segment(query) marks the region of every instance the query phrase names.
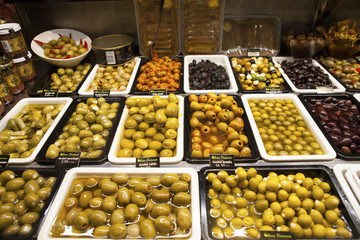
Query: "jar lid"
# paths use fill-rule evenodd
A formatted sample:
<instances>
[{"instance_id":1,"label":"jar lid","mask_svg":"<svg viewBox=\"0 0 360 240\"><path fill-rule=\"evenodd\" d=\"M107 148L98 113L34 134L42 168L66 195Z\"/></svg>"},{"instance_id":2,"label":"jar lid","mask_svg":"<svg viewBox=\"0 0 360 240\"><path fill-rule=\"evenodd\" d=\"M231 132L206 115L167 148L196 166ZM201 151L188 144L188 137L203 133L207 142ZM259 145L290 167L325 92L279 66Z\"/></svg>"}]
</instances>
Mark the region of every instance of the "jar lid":
<instances>
[{"instance_id":1,"label":"jar lid","mask_svg":"<svg viewBox=\"0 0 360 240\"><path fill-rule=\"evenodd\" d=\"M10 33L12 28L15 32L16 32L21 30L21 26L17 23L8 23L4 24L0 24L0 35L5 35Z\"/></svg>"},{"instance_id":2,"label":"jar lid","mask_svg":"<svg viewBox=\"0 0 360 240\"><path fill-rule=\"evenodd\" d=\"M0 62L0 69L2 70L13 66L14 64L13 60L9 59L2 59Z\"/></svg>"},{"instance_id":3,"label":"jar lid","mask_svg":"<svg viewBox=\"0 0 360 240\"><path fill-rule=\"evenodd\" d=\"M108 35L96 38L92 43L92 47L93 49L104 50L112 50L123 47L129 45L133 42L133 38L130 36L122 34L111 34L113 35Z\"/></svg>"},{"instance_id":4,"label":"jar lid","mask_svg":"<svg viewBox=\"0 0 360 240\"><path fill-rule=\"evenodd\" d=\"M12 59L15 64L18 63L26 61L26 57L29 59L33 56L32 55L30 51L28 51L27 56L26 56L18 58Z\"/></svg>"}]
</instances>

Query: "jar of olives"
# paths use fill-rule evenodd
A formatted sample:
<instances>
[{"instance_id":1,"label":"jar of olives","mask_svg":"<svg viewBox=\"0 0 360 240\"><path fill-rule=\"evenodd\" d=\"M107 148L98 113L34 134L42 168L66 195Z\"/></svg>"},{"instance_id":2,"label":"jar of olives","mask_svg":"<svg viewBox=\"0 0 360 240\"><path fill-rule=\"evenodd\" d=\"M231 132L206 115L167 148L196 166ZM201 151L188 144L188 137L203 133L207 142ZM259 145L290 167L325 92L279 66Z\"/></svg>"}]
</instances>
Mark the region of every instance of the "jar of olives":
<instances>
[{"instance_id":1,"label":"jar of olives","mask_svg":"<svg viewBox=\"0 0 360 240\"><path fill-rule=\"evenodd\" d=\"M3 53L8 57L17 57L22 56L28 52L27 47L23 36L21 32L21 27L19 24L15 23L7 23L5 24L1 24L0 27L0 42L1 40L0 48Z\"/></svg>"},{"instance_id":2,"label":"jar of olives","mask_svg":"<svg viewBox=\"0 0 360 240\"><path fill-rule=\"evenodd\" d=\"M35 79L37 75L34 67L32 59L31 60L32 55L29 50L26 56L14 59L13 60L16 67L18 71L18 73L22 81L26 83L27 82L29 82Z\"/></svg>"},{"instance_id":3,"label":"jar of olives","mask_svg":"<svg viewBox=\"0 0 360 240\"><path fill-rule=\"evenodd\" d=\"M0 75L0 99L5 106L13 101L13 95L4 79L3 78L1 74Z\"/></svg>"},{"instance_id":4,"label":"jar of olives","mask_svg":"<svg viewBox=\"0 0 360 240\"><path fill-rule=\"evenodd\" d=\"M14 65L14 61L10 59L5 59L0 62L0 68L2 77L3 77L10 89L13 94L17 94L23 91L24 89L24 84L21 80L19 74L18 74L16 66Z\"/></svg>"}]
</instances>

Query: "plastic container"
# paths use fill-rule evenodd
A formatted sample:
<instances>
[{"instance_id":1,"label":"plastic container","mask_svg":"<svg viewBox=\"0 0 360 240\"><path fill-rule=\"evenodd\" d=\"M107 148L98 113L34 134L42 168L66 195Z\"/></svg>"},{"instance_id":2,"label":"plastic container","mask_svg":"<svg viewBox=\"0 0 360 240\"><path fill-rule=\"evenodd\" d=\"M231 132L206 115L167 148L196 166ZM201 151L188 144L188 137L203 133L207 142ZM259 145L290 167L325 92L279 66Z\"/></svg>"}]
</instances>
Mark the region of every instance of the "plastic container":
<instances>
[{"instance_id":1,"label":"plastic container","mask_svg":"<svg viewBox=\"0 0 360 240\"><path fill-rule=\"evenodd\" d=\"M325 89L320 88L314 89L300 89L295 86L288 76L287 76L282 68L278 68L284 78L287 82L293 91L297 93L323 93L328 91L332 91L335 93L345 92L345 87L340 83L330 74L315 60L311 59L313 65L320 68L322 71L328 75L333 87L332 89L327 88ZM291 57L272 57L273 61L279 63L277 64L281 64L284 60L291 62L297 60Z\"/></svg>"},{"instance_id":2,"label":"plastic container","mask_svg":"<svg viewBox=\"0 0 360 240\"><path fill-rule=\"evenodd\" d=\"M21 27L19 24L15 23L6 23L0 25L0 39L1 43L0 48L3 53L8 57L20 57L26 55L28 51L27 48L24 38L21 32Z\"/></svg>"},{"instance_id":3,"label":"plastic container","mask_svg":"<svg viewBox=\"0 0 360 240\"><path fill-rule=\"evenodd\" d=\"M13 60L16 67L18 71L19 75L21 79L24 83L30 82L35 79L37 75L33 63L32 59L32 55L30 51L29 50L26 56L14 59Z\"/></svg>"},{"instance_id":4,"label":"plastic container","mask_svg":"<svg viewBox=\"0 0 360 240\"><path fill-rule=\"evenodd\" d=\"M74 179L81 177L88 177L92 176L103 177L109 177L116 173L123 173L128 174L129 177L142 177L159 176L168 173L173 173L177 174L188 173L191 177L190 189L191 201L190 211L192 216L191 236L187 239L192 240L197 240L201 238L199 202L199 188L197 172L191 168L115 168L92 168L82 167L80 168L74 168L68 171L62 183L51 207L47 214L46 218L38 236L38 240L52 240L59 239L49 235L52 226L67 196L67 194ZM80 238L72 237L68 239L82 240L80 239L89 240L93 239L95 238L83 237ZM100 239L110 239L108 238L97 238Z\"/></svg>"},{"instance_id":5,"label":"plastic container","mask_svg":"<svg viewBox=\"0 0 360 240\"><path fill-rule=\"evenodd\" d=\"M15 164L27 164L33 162L48 138L60 121L68 108L72 102L72 98L24 98L17 103L0 121L0 132L5 128L9 120L10 119L15 117L25 106L37 104L45 105L50 104L64 104L64 106L47 131L43 136L41 140L36 147L30 156L26 158L10 158L8 163Z\"/></svg>"},{"instance_id":6,"label":"plastic container","mask_svg":"<svg viewBox=\"0 0 360 240\"><path fill-rule=\"evenodd\" d=\"M103 65L116 65L124 63L129 60L133 58L134 55L132 47L132 43L134 39L130 36L121 34L115 34L111 35L108 35L97 38L92 42L92 47L96 57L96 63Z\"/></svg>"},{"instance_id":7,"label":"plastic container","mask_svg":"<svg viewBox=\"0 0 360 240\"><path fill-rule=\"evenodd\" d=\"M360 94L355 94L353 96L358 100L356 101L360 102Z\"/></svg>"},{"instance_id":8,"label":"plastic container","mask_svg":"<svg viewBox=\"0 0 360 240\"><path fill-rule=\"evenodd\" d=\"M220 52L222 43L223 20L225 0L185 0L181 2L181 30L180 34L182 37L181 42L182 48L182 52L184 55L197 54L216 54Z\"/></svg>"},{"instance_id":9,"label":"plastic container","mask_svg":"<svg viewBox=\"0 0 360 240\"><path fill-rule=\"evenodd\" d=\"M246 94L241 96L244 106L244 110L247 115L252 129L254 133L255 139L262 159L269 161L278 161L282 162L295 161L319 161L332 160L336 157L336 153L331 146L311 116L296 95L290 94ZM325 154L321 155L296 155L274 156L269 155L265 149L265 147L260 135L260 133L255 121L248 102L250 100L269 100L272 99L286 99L291 100L304 120L308 129L309 129L316 141L321 147Z\"/></svg>"},{"instance_id":10,"label":"plastic container","mask_svg":"<svg viewBox=\"0 0 360 240\"><path fill-rule=\"evenodd\" d=\"M141 58L140 67L139 65L138 71L136 74L135 79L131 88L131 94L136 95L149 95L149 91L140 91L137 89L138 79L140 76L142 72L141 69L146 63L150 61L148 58ZM170 57L170 59L179 61L180 62L181 62L180 78L180 85L177 91L167 91L168 95L170 93L179 94L183 93L183 86L184 82L183 80L184 62L184 58L182 57Z\"/></svg>"},{"instance_id":11,"label":"plastic container","mask_svg":"<svg viewBox=\"0 0 360 240\"><path fill-rule=\"evenodd\" d=\"M159 0L153 1L148 1L134 0L138 36L140 48L140 53L144 56L150 57L151 43L154 43L158 26L159 26L158 35L154 46L156 51L159 56L175 56L180 52L179 23L179 0L170 0L164 1ZM161 6L159 5L163 2L163 6L161 14L160 13ZM159 19L161 24L159 25ZM161 15L161 20L159 18Z\"/></svg>"},{"instance_id":12,"label":"plastic container","mask_svg":"<svg viewBox=\"0 0 360 240\"><path fill-rule=\"evenodd\" d=\"M57 73L57 71L59 67L53 66L47 71L46 75L45 73L32 88L28 90L28 95L32 97L40 97L44 95L43 90L47 90L51 89L51 84L53 81L51 77L52 73ZM72 96L77 95L78 91L82 84L90 73L91 73L91 71L94 66L93 65L78 85L75 91L71 92L65 92L59 91L57 95L57 96L61 97Z\"/></svg>"},{"instance_id":13,"label":"plastic container","mask_svg":"<svg viewBox=\"0 0 360 240\"><path fill-rule=\"evenodd\" d=\"M338 157L347 160L351 160L358 161L360 157L360 154L347 154L344 152L340 150L340 149L335 142L331 137L329 134L331 132L326 131L326 130L323 124L321 124L321 120L319 117L319 115L312 112L310 105L305 101L310 98L314 98L318 100L322 100L328 97L335 97L339 99L350 100L351 100L351 102L357 106L358 111L360 111L360 103L355 100L351 95L347 94L329 94L323 95L309 94L305 94L303 95L299 95L299 97L301 101L314 120L321 130L324 135L327 139L336 152ZM328 122L333 121L331 118Z\"/></svg>"},{"instance_id":14,"label":"plastic container","mask_svg":"<svg viewBox=\"0 0 360 240\"><path fill-rule=\"evenodd\" d=\"M0 62L0 68L3 79L5 80L10 89L13 94L17 94L21 93L24 89L24 84L20 78L18 71L15 65L14 64L13 60L9 59L5 59Z\"/></svg>"},{"instance_id":15,"label":"plastic container","mask_svg":"<svg viewBox=\"0 0 360 240\"><path fill-rule=\"evenodd\" d=\"M60 124L58 124L39 154L36 159L39 164L50 165L54 165L56 160L54 159L46 158L46 152L50 145L54 143L58 138L59 135L63 132L63 128L67 123L72 114L76 109L77 105L82 102L86 102L88 98L84 97L80 97L75 99L70 107L69 107ZM120 102L118 109L117 114L115 118L112 122L112 126L110 130L109 135L106 140L106 144L100 157L96 158L81 158L80 164L98 164L102 163L106 161L113 137L114 137L115 131L119 122L120 118L124 105L124 98L120 97L115 98L105 98L106 102L110 103L116 102Z\"/></svg>"},{"instance_id":16,"label":"plastic container","mask_svg":"<svg viewBox=\"0 0 360 240\"><path fill-rule=\"evenodd\" d=\"M121 120L117 128L114 139L111 146L108 156L110 162L114 164L136 164L136 157L126 158L122 158L118 157L118 153L120 146L120 142L124 137L125 125L124 127L126 121L128 117L128 113L129 109L125 105L122 115ZM176 155L173 157L160 157L160 164L172 164L179 163L183 159L184 153L184 111L184 98L181 96L176 96L179 100L179 104L178 119L179 125L177 131L177 136L176 143L177 141L176 151ZM131 98L141 97L142 98L147 98L151 99L153 96L131 96ZM167 98L167 96L161 96L161 98Z\"/></svg>"},{"instance_id":17,"label":"plastic container","mask_svg":"<svg viewBox=\"0 0 360 240\"><path fill-rule=\"evenodd\" d=\"M224 18L224 24L222 38L222 52L229 56L251 56L253 50L261 56L274 56L278 54L280 50L281 21L275 16L251 15L247 16L231 15L226 15Z\"/></svg>"},{"instance_id":18,"label":"plastic container","mask_svg":"<svg viewBox=\"0 0 360 240\"><path fill-rule=\"evenodd\" d=\"M94 92L95 91L88 91L90 85L94 79L96 75L97 71L100 66L101 65L96 64L88 75L86 79L83 83L78 91L78 94L82 96L93 96ZM131 72L131 77L128 83L126 90L122 91L110 91L110 96L126 95L129 94L130 90L132 86L139 67L141 59L139 57L135 57L134 59L136 63L132 73Z\"/></svg>"},{"instance_id":19,"label":"plastic container","mask_svg":"<svg viewBox=\"0 0 360 240\"><path fill-rule=\"evenodd\" d=\"M190 163L202 164L203 163L209 163L209 158L195 158L191 156L191 136L190 115L190 111L189 106L190 108L189 95L185 99L185 112L188 113L185 118L184 139L187 139L184 146L185 152L185 160ZM248 146L251 150L252 154L248 157L243 157L235 158L235 162L252 162L258 160L260 156L258 150L252 130L251 131L248 118L245 113L242 117L244 121L244 132L247 137L249 142ZM239 96L235 95L229 95L233 97L239 107L243 108L243 105Z\"/></svg>"},{"instance_id":20,"label":"plastic container","mask_svg":"<svg viewBox=\"0 0 360 240\"><path fill-rule=\"evenodd\" d=\"M360 203L355 196L355 192L353 191L359 191L359 189L357 189L353 190L352 187L348 184L353 184L353 178L352 174L349 170L356 167L358 165L354 164L336 164L333 169L334 174L336 177L339 183L341 188L345 194L346 197L353 208L355 213L359 218L360 216Z\"/></svg>"},{"instance_id":21,"label":"plastic container","mask_svg":"<svg viewBox=\"0 0 360 240\"><path fill-rule=\"evenodd\" d=\"M288 34L288 35L282 37L283 44L289 54L290 55L295 58L310 58L322 49L324 48L324 47L327 43L324 38L316 36L314 36L310 34L300 34L296 36L296 35L292 34Z\"/></svg>"},{"instance_id":22,"label":"plastic container","mask_svg":"<svg viewBox=\"0 0 360 240\"><path fill-rule=\"evenodd\" d=\"M242 72L238 72L234 66L233 62L232 62L235 58L237 59L241 59L248 58L250 62L250 57L229 57L229 60L232 67L233 73L237 82L239 86L239 92L246 93L264 93L268 91L266 89L267 85L264 89L260 90L259 88L252 90L248 90L245 88L246 84L245 83L243 87L241 82L243 78L239 75L243 73ZM291 92L291 89L289 85L285 79L283 80L285 81L277 86L281 88L281 93L286 93ZM275 69L277 69L280 73L280 66L274 62L273 62L271 58L269 58L269 62L273 64ZM251 71L247 72L246 71L244 75L245 81L248 74L251 74ZM260 75L260 73L255 71L255 74ZM284 78L282 75L278 78ZM271 89L268 93L272 93ZM259 59L261 58L257 58L255 59ZM268 57L263 57L266 58Z\"/></svg>"},{"instance_id":23,"label":"plastic container","mask_svg":"<svg viewBox=\"0 0 360 240\"><path fill-rule=\"evenodd\" d=\"M329 168L324 166L319 165L311 166L295 165L293 166L283 166L279 167L275 166L260 166L254 167L259 175L266 177L270 172L274 172L279 175L282 174L286 175L291 174L295 174L299 172L304 173L305 177L315 178L319 178L330 185L331 190L331 194L336 196L341 201L338 207L351 230L352 234L352 239L356 239L359 238L359 222L351 206L348 201L344 196L345 189L342 189L338 182ZM215 173L215 174L221 170L228 172L230 174L234 174L236 168L219 168L205 167L201 169L199 176L200 186L201 216L202 228L202 239L218 239L211 236L211 227L212 219L210 216L210 200L207 195L210 184L206 179L207 173ZM254 166L248 165L243 167L246 170ZM325 238L328 239L339 239L337 238ZM240 235L241 231L239 231Z\"/></svg>"},{"instance_id":24,"label":"plastic container","mask_svg":"<svg viewBox=\"0 0 360 240\"><path fill-rule=\"evenodd\" d=\"M227 94L231 93L235 93L238 91L238 87L236 83L236 81L232 72L230 63L229 62L228 57L224 55L190 55L184 57L184 89L185 93L196 94L204 94L209 92L210 91L217 94L221 93L225 93ZM224 67L226 71L229 78L230 84L230 85L229 89L215 89L199 90L191 89L189 79L189 65L194 59L198 63L202 60L210 60L210 61L215 63L220 66Z\"/></svg>"},{"instance_id":25,"label":"plastic container","mask_svg":"<svg viewBox=\"0 0 360 240\"><path fill-rule=\"evenodd\" d=\"M6 236L6 239L11 240L30 240L37 239L37 235L41 226L42 226L44 218L47 212L49 207L53 201L53 199L64 176L63 171L60 171L56 169L42 169L36 168L38 169L35 169L41 176L46 178L51 177L56 177L56 180L53 186L49 195L44 202L45 203L43 209L39 212L39 217L37 221L33 224L33 227L29 234L22 236L17 235L15 236ZM11 168L13 167L9 168L1 169L0 173L4 170L9 170L13 171L16 175L17 176L21 177L21 174L26 170L32 169L30 168Z\"/></svg>"}]
</instances>

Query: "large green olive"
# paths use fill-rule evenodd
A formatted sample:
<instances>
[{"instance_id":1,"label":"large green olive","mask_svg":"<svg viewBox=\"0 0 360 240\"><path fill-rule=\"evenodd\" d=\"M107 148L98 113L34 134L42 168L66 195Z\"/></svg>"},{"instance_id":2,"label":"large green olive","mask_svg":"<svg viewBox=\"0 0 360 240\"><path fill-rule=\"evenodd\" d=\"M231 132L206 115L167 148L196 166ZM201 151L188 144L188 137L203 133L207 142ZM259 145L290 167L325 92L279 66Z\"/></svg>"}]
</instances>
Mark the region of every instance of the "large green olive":
<instances>
[{"instance_id":1,"label":"large green olive","mask_svg":"<svg viewBox=\"0 0 360 240\"><path fill-rule=\"evenodd\" d=\"M130 222L134 222L138 218L139 210L138 206L134 204L128 204L125 208L125 219Z\"/></svg>"},{"instance_id":2,"label":"large green olive","mask_svg":"<svg viewBox=\"0 0 360 240\"><path fill-rule=\"evenodd\" d=\"M152 200L156 203L166 203L170 201L171 195L168 189L166 188L162 188L160 189L154 189L151 194L151 196Z\"/></svg>"},{"instance_id":3,"label":"large green olive","mask_svg":"<svg viewBox=\"0 0 360 240\"><path fill-rule=\"evenodd\" d=\"M155 219L156 218L159 216L163 215L165 216L169 216L171 212L171 207L167 204L157 204L155 205L154 205L150 213L150 216Z\"/></svg>"},{"instance_id":4,"label":"large green olive","mask_svg":"<svg viewBox=\"0 0 360 240\"><path fill-rule=\"evenodd\" d=\"M79 181L75 181L70 188L70 195L74 197L79 197L82 192L83 192L85 187L83 182Z\"/></svg>"},{"instance_id":5,"label":"large green olive","mask_svg":"<svg viewBox=\"0 0 360 240\"><path fill-rule=\"evenodd\" d=\"M160 216L156 218L155 223L155 227L157 231L161 234L168 234L174 230L174 225L170 219L169 217L164 216Z\"/></svg>"},{"instance_id":6,"label":"large green olive","mask_svg":"<svg viewBox=\"0 0 360 240\"><path fill-rule=\"evenodd\" d=\"M9 212L4 212L0 214L0 230L2 230L13 224L13 223L15 220L15 215L13 213Z\"/></svg>"},{"instance_id":7,"label":"large green olive","mask_svg":"<svg viewBox=\"0 0 360 240\"><path fill-rule=\"evenodd\" d=\"M33 224L37 221L39 217L39 213L35 212L28 212L24 214L21 218L21 223L24 224Z\"/></svg>"},{"instance_id":8,"label":"large green olive","mask_svg":"<svg viewBox=\"0 0 360 240\"><path fill-rule=\"evenodd\" d=\"M25 170L22 174L22 179L23 177L24 181L35 180L39 177L39 173L35 170Z\"/></svg>"},{"instance_id":9,"label":"large green olive","mask_svg":"<svg viewBox=\"0 0 360 240\"><path fill-rule=\"evenodd\" d=\"M89 222L95 226L100 226L105 224L107 220L107 216L105 212L100 210L93 210L89 216Z\"/></svg>"},{"instance_id":10,"label":"large green olive","mask_svg":"<svg viewBox=\"0 0 360 240\"><path fill-rule=\"evenodd\" d=\"M108 235L110 227L105 225L101 225L103 226L99 226L95 228L93 233L94 237L99 238L106 238Z\"/></svg>"},{"instance_id":11,"label":"large green olive","mask_svg":"<svg viewBox=\"0 0 360 240\"><path fill-rule=\"evenodd\" d=\"M80 194L79 201L79 205L83 208L85 208L89 206L89 203L90 201L93 197L93 195L91 191L84 191Z\"/></svg>"},{"instance_id":12,"label":"large green olive","mask_svg":"<svg viewBox=\"0 0 360 240\"><path fill-rule=\"evenodd\" d=\"M5 183L9 181L10 180L15 178L15 173L13 171L9 170L7 170L3 171L0 175L0 181L3 183Z\"/></svg>"},{"instance_id":13,"label":"large green olive","mask_svg":"<svg viewBox=\"0 0 360 240\"><path fill-rule=\"evenodd\" d=\"M108 196L104 198L102 203L103 209L103 211L110 213L114 211L116 207L116 199L112 196Z\"/></svg>"},{"instance_id":14,"label":"large green olive","mask_svg":"<svg viewBox=\"0 0 360 240\"><path fill-rule=\"evenodd\" d=\"M2 231L2 236L6 237L15 236L17 235L20 229L20 226L16 224L17 225L12 225L8 226L5 230Z\"/></svg>"},{"instance_id":15,"label":"large green olive","mask_svg":"<svg viewBox=\"0 0 360 240\"><path fill-rule=\"evenodd\" d=\"M118 190L118 188L117 184L112 181L108 181L104 182L101 186L101 187L103 194L107 195L111 195L115 194Z\"/></svg>"},{"instance_id":16,"label":"large green olive","mask_svg":"<svg viewBox=\"0 0 360 240\"><path fill-rule=\"evenodd\" d=\"M29 234L31 233L29 232L31 232L33 228L31 224L25 224L21 226L19 230L19 235L21 236L25 236Z\"/></svg>"},{"instance_id":17,"label":"large green olive","mask_svg":"<svg viewBox=\"0 0 360 240\"><path fill-rule=\"evenodd\" d=\"M54 158L58 157L60 150L60 149L57 145L53 144L51 144L48 149L45 155L46 158Z\"/></svg>"},{"instance_id":18,"label":"large green olive","mask_svg":"<svg viewBox=\"0 0 360 240\"><path fill-rule=\"evenodd\" d=\"M174 183L171 186L170 191L174 194L178 193L179 192L187 192L189 190L189 186L187 182L183 181L178 181Z\"/></svg>"},{"instance_id":19,"label":"large green olive","mask_svg":"<svg viewBox=\"0 0 360 240\"><path fill-rule=\"evenodd\" d=\"M96 151L92 151L87 154L87 157L90 158L99 158L101 156L102 152L102 150L94 150Z\"/></svg>"},{"instance_id":20,"label":"large green olive","mask_svg":"<svg viewBox=\"0 0 360 240\"><path fill-rule=\"evenodd\" d=\"M179 176L175 174L169 173L168 174L164 174L161 178L161 182L164 186L169 187L171 187L172 184L178 181L179 181Z\"/></svg>"},{"instance_id":21,"label":"large green olive","mask_svg":"<svg viewBox=\"0 0 360 240\"><path fill-rule=\"evenodd\" d=\"M136 192L140 192L146 195L150 194L152 190L152 187L150 183L142 181L137 184L136 184L134 189Z\"/></svg>"},{"instance_id":22,"label":"large green olive","mask_svg":"<svg viewBox=\"0 0 360 240\"><path fill-rule=\"evenodd\" d=\"M14 212L17 216L21 216L25 214L28 208L26 206L24 200L20 200L22 201L19 201L14 205L13 210L13 214Z\"/></svg>"},{"instance_id":23,"label":"large green olive","mask_svg":"<svg viewBox=\"0 0 360 240\"><path fill-rule=\"evenodd\" d=\"M179 226L181 230L186 231L191 227L192 223L192 219L190 211L186 208L181 208L178 212L176 222L178 226Z\"/></svg>"},{"instance_id":24,"label":"large green olive","mask_svg":"<svg viewBox=\"0 0 360 240\"><path fill-rule=\"evenodd\" d=\"M184 192L180 192L176 194L175 194L172 201L175 205L180 206L185 206L189 205L191 201L191 197L190 194Z\"/></svg>"},{"instance_id":25,"label":"large green olive","mask_svg":"<svg viewBox=\"0 0 360 240\"><path fill-rule=\"evenodd\" d=\"M74 227L78 230L82 230L86 229L89 225L89 219L87 214L81 211L75 214L73 221Z\"/></svg>"},{"instance_id":26,"label":"large green olive","mask_svg":"<svg viewBox=\"0 0 360 240\"><path fill-rule=\"evenodd\" d=\"M2 194L1 198L1 202L6 203L15 203L17 201L18 195L14 192L4 192L6 193Z\"/></svg>"},{"instance_id":27,"label":"large green olive","mask_svg":"<svg viewBox=\"0 0 360 240\"><path fill-rule=\"evenodd\" d=\"M40 188L39 184L34 180L29 180L31 181L27 181L24 187L25 194L32 192L37 192Z\"/></svg>"},{"instance_id":28,"label":"large green olive","mask_svg":"<svg viewBox=\"0 0 360 240\"><path fill-rule=\"evenodd\" d=\"M129 189L125 187L122 187L118 190L117 195L117 200L119 205L122 206L130 203L131 197L131 195Z\"/></svg>"},{"instance_id":29,"label":"large green olive","mask_svg":"<svg viewBox=\"0 0 360 240\"><path fill-rule=\"evenodd\" d=\"M26 194L24 198L25 205L30 208L33 207L37 206L39 202L39 197L36 193L32 192L31 192L27 194Z\"/></svg>"},{"instance_id":30,"label":"large green olive","mask_svg":"<svg viewBox=\"0 0 360 240\"><path fill-rule=\"evenodd\" d=\"M140 233L143 238L147 239L151 239L155 238L156 234L156 230L152 220L148 219L144 219L140 224Z\"/></svg>"},{"instance_id":31,"label":"large green olive","mask_svg":"<svg viewBox=\"0 0 360 240\"><path fill-rule=\"evenodd\" d=\"M123 173L117 173L112 176L112 181L119 185L123 185L127 184L127 183L129 179L128 175Z\"/></svg>"},{"instance_id":32,"label":"large green olive","mask_svg":"<svg viewBox=\"0 0 360 240\"><path fill-rule=\"evenodd\" d=\"M112 212L110 220L111 225L113 225L117 223L121 223L124 224L125 220L125 214L123 209L121 208L119 208Z\"/></svg>"},{"instance_id":33,"label":"large green olive","mask_svg":"<svg viewBox=\"0 0 360 240\"><path fill-rule=\"evenodd\" d=\"M25 183L26 182L22 179L24 178L15 178L13 179L12 179L6 183L5 187L7 191L16 191L23 187Z\"/></svg>"},{"instance_id":34,"label":"large green olive","mask_svg":"<svg viewBox=\"0 0 360 240\"><path fill-rule=\"evenodd\" d=\"M109 230L109 237L111 238L118 239L122 239L126 237L127 233L127 228L124 224L118 223L113 225L112 225Z\"/></svg>"},{"instance_id":35,"label":"large green olive","mask_svg":"<svg viewBox=\"0 0 360 240\"><path fill-rule=\"evenodd\" d=\"M146 197L143 193L139 192L134 192L131 197L131 199L132 203L133 203L140 207L144 207L145 206L147 202L147 198Z\"/></svg>"}]
</instances>

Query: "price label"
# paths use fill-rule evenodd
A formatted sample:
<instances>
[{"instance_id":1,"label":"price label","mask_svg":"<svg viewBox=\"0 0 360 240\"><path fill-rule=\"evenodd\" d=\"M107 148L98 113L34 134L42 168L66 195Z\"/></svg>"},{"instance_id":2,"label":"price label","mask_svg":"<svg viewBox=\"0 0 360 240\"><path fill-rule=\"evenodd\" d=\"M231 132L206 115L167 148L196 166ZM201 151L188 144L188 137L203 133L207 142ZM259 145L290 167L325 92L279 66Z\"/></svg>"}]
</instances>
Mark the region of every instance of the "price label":
<instances>
[{"instance_id":1,"label":"price label","mask_svg":"<svg viewBox=\"0 0 360 240\"><path fill-rule=\"evenodd\" d=\"M210 166L215 167L234 167L234 155L228 154L210 154L209 158L210 162Z\"/></svg>"},{"instance_id":2,"label":"price label","mask_svg":"<svg viewBox=\"0 0 360 240\"><path fill-rule=\"evenodd\" d=\"M295 239L292 233L291 232L279 231L260 231L260 240L272 240L287 239L285 240L291 239Z\"/></svg>"},{"instance_id":3,"label":"price label","mask_svg":"<svg viewBox=\"0 0 360 240\"><path fill-rule=\"evenodd\" d=\"M94 95L92 95L96 98L105 97L109 97L110 93L110 90L94 90Z\"/></svg>"},{"instance_id":4,"label":"price label","mask_svg":"<svg viewBox=\"0 0 360 240\"><path fill-rule=\"evenodd\" d=\"M160 166L160 158L158 157L143 157L139 158L136 158L136 167L139 168L159 168Z\"/></svg>"},{"instance_id":5,"label":"price label","mask_svg":"<svg viewBox=\"0 0 360 240\"><path fill-rule=\"evenodd\" d=\"M154 95L152 96L157 95L163 96L161 95L167 95L167 89L150 89L149 91L149 95Z\"/></svg>"},{"instance_id":6,"label":"price label","mask_svg":"<svg viewBox=\"0 0 360 240\"><path fill-rule=\"evenodd\" d=\"M58 89L44 89L43 92L43 96L46 97L57 97L58 95Z\"/></svg>"},{"instance_id":7,"label":"price label","mask_svg":"<svg viewBox=\"0 0 360 240\"><path fill-rule=\"evenodd\" d=\"M282 91L281 87L265 87L264 89L266 94L267 93L272 94L277 93L282 93Z\"/></svg>"},{"instance_id":8,"label":"price label","mask_svg":"<svg viewBox=\"0 0 360 240\"><path fill-rule=\"evenodd\" d=\"M0 155L0 168L5 168L7 167L10 156L11 155Z\"/></svg>"},{"instance_id":9,"label":"price label","mask_svg":"<svg viewBox=\"0 0 360 240\"><path fill-rule=\"evenodd\" d=\"M317 88L316 86L316 90L318 94L320 94L333 93L334 91L334 89L330 87L322 87L318 86Z\"/></svg>"},{"instance_id":10,"label":"price label","mask_svg":"<svg viewBox=\"0 0 360 240\"><path fill-rule=\"evenodd\" d=\"M259 57L260 55L260 49L247 49L247 56L250 57Z\"/></svg>"},{"instance_id":11,"label":"price label","mask_svg":"<svg viewBox=\"0 0 360 240\"><path fill-rule=\"evenodd\" d=\"M58 159L56 160L55 167L58 168L65 169L63 170L70 169L76 167L78 167L80 163L81 153L82 152L60 152L59 155Z\"/></svg>"}]
</instances>

